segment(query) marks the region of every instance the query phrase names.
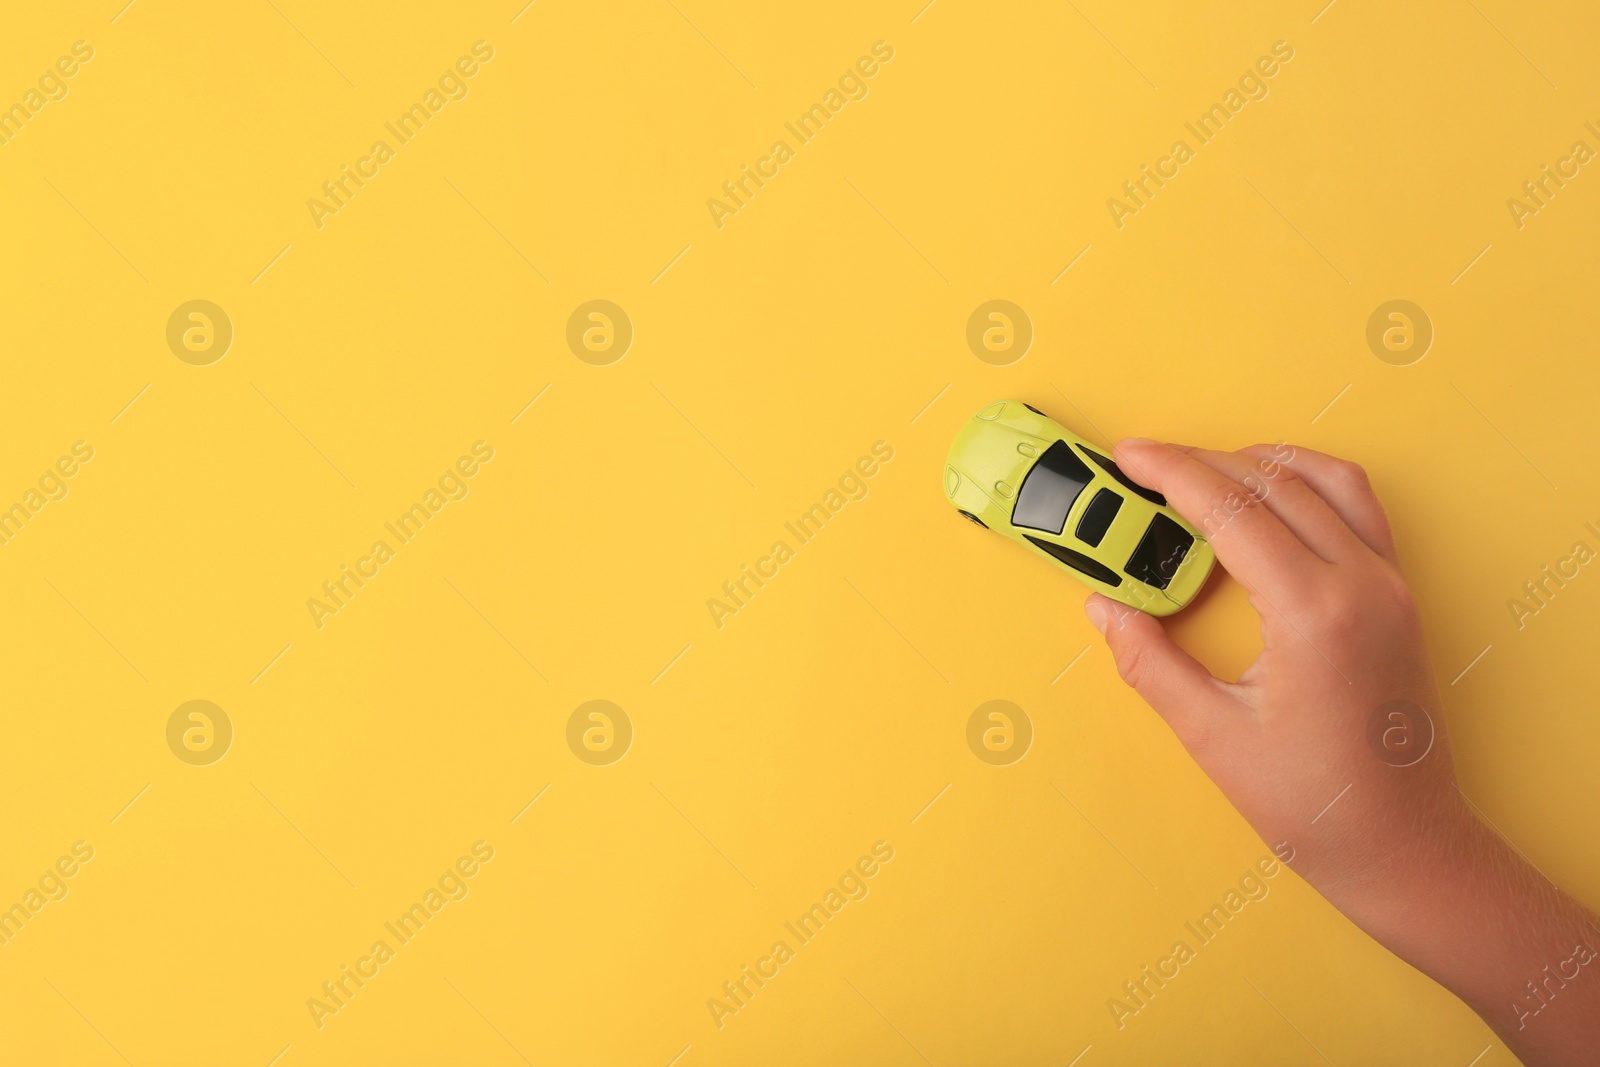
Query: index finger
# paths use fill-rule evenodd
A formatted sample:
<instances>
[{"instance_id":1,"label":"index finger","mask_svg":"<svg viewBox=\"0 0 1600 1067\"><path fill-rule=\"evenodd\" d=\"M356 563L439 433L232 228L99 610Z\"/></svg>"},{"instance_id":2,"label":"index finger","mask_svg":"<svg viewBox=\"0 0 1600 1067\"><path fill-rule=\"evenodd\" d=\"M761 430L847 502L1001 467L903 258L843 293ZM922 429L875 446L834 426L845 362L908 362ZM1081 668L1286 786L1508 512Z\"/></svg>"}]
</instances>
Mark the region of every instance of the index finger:
<instances>
[{"instance_id":1,"label":"index finger","mask_svg":"<svg viewBox=\"0 0 1600 1067\"><path fill-rule=\"evenodd\" d=\"M1113 451L1117 464L1136 480L1164 495L1172 507L1207 539L1221 564L1252 592L1258 591L1272 603L1306 589L1310 575L1327 565L1307 547L1249 489L1177 447L1133 437L1119 442Z\"/></svg>"},{"instance_id":2,"label":"index finger","mask_svg":"<svg viewBox=\"0 0 1600 1067\"><path fill-rule=\"evenodd\" d=\"M1291 446L1286 457L1278 446L1259 444L1240 450L1241 454L1287 466L1304 480L1366 545L1393 564L1398 564L1395 543L1383 506L1374 492L1366 472L1357 464L1301 446Z\"/></svg>"}]
</instances>

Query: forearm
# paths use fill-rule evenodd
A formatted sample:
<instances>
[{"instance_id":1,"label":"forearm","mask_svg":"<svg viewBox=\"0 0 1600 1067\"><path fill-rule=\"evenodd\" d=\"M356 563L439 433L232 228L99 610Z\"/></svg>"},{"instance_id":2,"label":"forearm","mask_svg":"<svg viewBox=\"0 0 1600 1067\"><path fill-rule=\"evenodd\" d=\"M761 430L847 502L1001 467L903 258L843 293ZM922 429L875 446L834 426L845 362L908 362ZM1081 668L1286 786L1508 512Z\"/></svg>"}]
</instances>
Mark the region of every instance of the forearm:
<instances>
[{"instance_id":1,"label":"forearm","mask_svg":"<svg viewBox=\"0 0 1600 1067\"><path fill-rule=\"evenodd\" d=\"M1528 1067L1560 1067L1594 1063L1600 1046L1600 928L1594 915L1562 893L1492 831L1467 814L1446 833L1399 849L1361 878L1323 889L1331 902L1386 947L1453 992L1481 1016Z\"/></svg>"}]
</instances>

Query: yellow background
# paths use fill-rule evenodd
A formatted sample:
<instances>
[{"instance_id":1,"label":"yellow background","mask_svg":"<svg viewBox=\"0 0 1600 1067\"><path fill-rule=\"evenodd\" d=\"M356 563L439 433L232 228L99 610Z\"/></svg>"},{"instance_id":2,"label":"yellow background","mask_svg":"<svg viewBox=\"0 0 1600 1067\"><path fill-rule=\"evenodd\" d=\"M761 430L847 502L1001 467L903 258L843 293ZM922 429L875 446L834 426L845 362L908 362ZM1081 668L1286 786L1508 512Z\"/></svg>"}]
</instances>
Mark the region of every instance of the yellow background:
<instances>
[{"instance_id":1,"label":"yellow background","mask_svg":"<svg viewBox=\"0 0 1600 1067\"><path fill-rule=\"evenodd\" d=\"M956 517L941 497L941 458L960 420L1001 395L1029 401L1093 439L1135 434L1228 447L1285 439L1360 460L1386 500L1432 639L1464 790L1558 884L1596 903L1593 667L1600 579L1586 569L1519 632L1506 603L1600 519L1593 444L1595 243L1600 195L1592 164L1519 231L1505 203L1600 119L1593 8L1484 0L1180 5L829 2L780 8L692 0L364 5L99 0L9 7L0 39L0 102L16 101L79 39L96 54L1 152L0 504L17 502L78 439L96 455L0 552L5 611L2 904L10 905L79 839L96 855L0 952L8 1061L95 1064L575 1063L580 1064L1443 1064L1514 1062L1475 1015L1361 935L1289 872L1120 1031L1105 1003L1268 851L1122 683L1079 609L1083 588ZM1296 51L1269 87L1120 231L1105 204L1280 39ZM896 857L746 1008L718 1029L706 1004L879 839ZM880 39L896 53L828 127L719 230L705 204ZM305 605L479 439L496 457L321 630ZM496 857L321 1030L305 1005L479 839ZM321 230L305 205L480 39L495 58ZM895 458L721 630L705 606L880 439ZM1244 597L1224 581L1173 626L1218 671L1239 670L1258 640ZM1371 310L1398 297L1426 308L1437 336L1420 363L1387 366L1363 339ZM1025 359L995 368L966 348L968 314L995 297L1026 308L1037 335ZM967 716L991 698L1026 708L1036 737L1020 763L988 767L965 744ZM566 747L567 716L591 698L624 707L636 734L621 762L590 767ZM236 736L220 763L190 767L166 747L167 717L191 698L225 708ZM191 298L219 303L236 329L225 359L191 367L166 347L167 317ZM564 341L572 309L600 297L626 309L636 337L619 363L589 366Z\"/></svg>"}]
</instances>

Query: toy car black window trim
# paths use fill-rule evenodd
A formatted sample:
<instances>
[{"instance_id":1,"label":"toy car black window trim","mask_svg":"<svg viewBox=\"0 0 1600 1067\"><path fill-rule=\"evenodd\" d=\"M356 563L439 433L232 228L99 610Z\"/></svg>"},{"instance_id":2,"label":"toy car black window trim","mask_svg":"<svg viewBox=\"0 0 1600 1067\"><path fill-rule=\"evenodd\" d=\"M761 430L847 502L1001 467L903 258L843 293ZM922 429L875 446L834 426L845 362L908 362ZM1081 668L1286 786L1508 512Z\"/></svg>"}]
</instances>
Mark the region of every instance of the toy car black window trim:
<instances>
[{"instance_id":1,"label":"toy car black window trim","mask_svg":"<svg viewBox=\"0 0 1600 1067\"><path fill-rule=\"evenodd\" d=\"M1124 569L1131 577L1162 590L1166 589L1194 542L1194 537L1166 515L1157 513L1154 517Z\"/></svg>"},{"instance_id":2,"label":"toy car black window trim","mask_svg":"<svg viewBox=\"0 0 1600 1067\"><path fill-rule=\"evenodd\" d=\"M1112 587L1116 587L1122 585L1122 578L1114 571L1088 556L1077 552L1067 547L1024 534L1028 541L1048 553L1067 566Z\"/></svg>"},{"instance_id":3,"label":"toy car black window trim","mask_svg":"<svg viewBox=\"0 0 1600 1067\"><path fill-rule=\"evenodd\" d=\"M1092 472L1063 441L1057 441L1044 452L1025 477L1019 490L1011 521L1013 525L1059 535L1063 531L1067 516L1074 502L1093 479Z\"/></svg>"},{"instance_id":4,"label":"toy car black window trim","mask_svg":"<svg viewBox=\"0 0 1600 1067\"><path fill-rule=\"evenodd\" d=\"M1078 523L1075 531L1078 538L1093 547L1098 547L1111 526L1123 503L1123 498L1114 490L1103 488L1098 491L1090 501Z\"/></svg>"},{"instance_id":5,"label":"toy car black window trim","mask_svg":"<svg viewBox=\"0 0 1600 1067\"><path fill-rule=\"evenodd\" d=\"M1090 459L1106 471L1117 481L1126 488L1147 500L1160 506L1166 506L1167 502L1164 496L1133 481L1109 458L1080 445L1079 449Z\"/></svg>"}]
</instances>

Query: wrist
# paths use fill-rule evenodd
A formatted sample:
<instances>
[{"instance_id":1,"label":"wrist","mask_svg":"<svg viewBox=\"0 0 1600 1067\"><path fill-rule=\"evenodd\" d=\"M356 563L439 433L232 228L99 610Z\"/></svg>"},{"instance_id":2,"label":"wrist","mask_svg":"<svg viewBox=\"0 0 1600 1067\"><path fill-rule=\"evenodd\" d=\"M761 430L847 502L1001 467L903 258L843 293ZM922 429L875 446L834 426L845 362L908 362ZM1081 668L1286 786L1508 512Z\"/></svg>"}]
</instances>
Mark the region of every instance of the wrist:
<instances>
[{"instance_id":1,"label":"wrist","mask_svg":"<svg viewBox=\"0 0 1600 1067\"><path fill-rule=\"evenodd\" d=\"M1548 1060L1538 1053L1564 1049L1572 1032L1600 1014L1600 930L1591 914L1559 890L1460 802L1448 814L1405 836L1372 863L1316 886L1324 896L1374 939L1454 993L1489 1023L1526 1062L1567 1062L1558 1055Z\"/></svg>"}]
</instances>

